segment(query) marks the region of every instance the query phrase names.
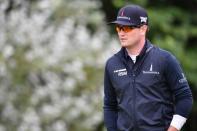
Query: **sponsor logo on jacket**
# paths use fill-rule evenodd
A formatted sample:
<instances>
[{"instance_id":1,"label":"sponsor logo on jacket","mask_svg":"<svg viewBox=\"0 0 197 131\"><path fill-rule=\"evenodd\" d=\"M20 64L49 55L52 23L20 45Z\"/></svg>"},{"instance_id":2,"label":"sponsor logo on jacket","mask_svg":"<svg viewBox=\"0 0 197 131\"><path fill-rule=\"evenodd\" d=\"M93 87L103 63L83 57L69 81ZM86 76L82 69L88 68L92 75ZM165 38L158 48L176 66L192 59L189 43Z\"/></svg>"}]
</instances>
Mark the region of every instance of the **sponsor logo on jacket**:
<instances>
[{"instance_id":1,"label":"sponsor logo on jacket","mask_svg":"<svg viewBox=\"0 0 197 131\"><path fill-rule=\"evenodd\" d=\"M119 76L123 76L127 75L127 71L125 67L124 69L113 70L115 71L113 72Z\"/></svg>"},{"instance_id":2,"label":"sponsor logo on jacket","mask_svg":"<svg viewBox=\"0 0 197 131\"><path fill-rule=\"evenodd\" d=\"M185 73L182 73L182 77L179 81L179 83L183 83L188 81L187 80L184 74Z\"/></svg>"},{"instance_id":3,"label":"sponsor logo on jacket","mask_svg":"<svg viewBox=\"0 0 197 131\"><path fill-rule=\"evenodd\" d=\"M148 71L144 71L143 69L143 74L154 74L159 75L160 73L161 72L153 71L153 65L151 63L150 68Z\"/></svg>"}]
</instances>

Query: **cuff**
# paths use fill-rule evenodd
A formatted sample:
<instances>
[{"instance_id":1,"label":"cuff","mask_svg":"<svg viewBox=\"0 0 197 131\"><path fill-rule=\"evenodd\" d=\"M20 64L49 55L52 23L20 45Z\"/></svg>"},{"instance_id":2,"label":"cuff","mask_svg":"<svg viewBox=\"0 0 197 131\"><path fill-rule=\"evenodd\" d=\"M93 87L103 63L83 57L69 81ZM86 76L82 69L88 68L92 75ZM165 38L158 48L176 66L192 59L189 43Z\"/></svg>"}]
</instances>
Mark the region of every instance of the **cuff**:
<instances>
[{"instance_id":1,"label":"cuff","mask_svg":"<svg viewBox=\"0 0 197 131\"><path fill-rule=\"evenodd\" d=\"M179 130L181 130L181 129L185 123L187 119L186 118L176 114L177 115L173 115L173 118L170 125L174 127Z\"/></svg>"}]
</instances>

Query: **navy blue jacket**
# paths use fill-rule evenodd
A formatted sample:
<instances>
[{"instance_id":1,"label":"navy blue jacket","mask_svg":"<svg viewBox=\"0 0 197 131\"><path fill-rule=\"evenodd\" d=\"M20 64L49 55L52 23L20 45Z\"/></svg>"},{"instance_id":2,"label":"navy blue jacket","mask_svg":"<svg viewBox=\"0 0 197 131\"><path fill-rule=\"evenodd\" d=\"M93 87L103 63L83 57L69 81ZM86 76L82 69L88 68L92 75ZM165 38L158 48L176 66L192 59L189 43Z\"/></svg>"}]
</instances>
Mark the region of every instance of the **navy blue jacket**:
<instances>
[{"instance_id":1,"label":"navy blue jacket","mask_svg":"<svg viewBox=\"0 0 197 131\"><path fill-rule=\"evenodd\" d=\"M139 56L138 55L135 65L127 53L126 49L122 48L118 53L109 58L106 64L105 70L104 83L104 122L106 127L108 131L166 131L169 126L171 121L174 114L177 114L187 118L192 107L192 101L193 103L192 94L190 88L178 61L176 59L172 54L166 51L154 46L148 41L146 42Z\"/></svg>"}]
</instances>

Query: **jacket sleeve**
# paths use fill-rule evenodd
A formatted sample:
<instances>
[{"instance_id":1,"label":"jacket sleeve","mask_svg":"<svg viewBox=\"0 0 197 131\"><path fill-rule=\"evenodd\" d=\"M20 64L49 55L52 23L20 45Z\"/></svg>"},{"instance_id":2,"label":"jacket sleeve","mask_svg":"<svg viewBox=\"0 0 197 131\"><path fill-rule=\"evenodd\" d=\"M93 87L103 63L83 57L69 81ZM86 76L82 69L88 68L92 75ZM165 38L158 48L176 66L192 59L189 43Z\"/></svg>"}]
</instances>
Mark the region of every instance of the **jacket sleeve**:
<instances>
[{"instance_id":1,"label":"jacket sleeve","mask_svg":"<svg viewBox=\"0 0 197 131\"><path fill-rule=\"evenodd\" d=\"M186 78L184 75L184 74L179 63L175 57L171 55L167 58L167 59L165 71L165 75L168 83L174 95L175 101L175 114L181 115L182 116L186 118L187 118L191 110L193 102L192 94Z\"/></svg>"},{"instance_id":2,"label":"jacket sleeve","mask_svg":"<svg viewBox=\"0 0 197 131\"><path fill-rule=\"evenodd\" d=\"M107 131L117 131L117 123L116 125L117 117L117 105L116 94L111 82L109 72L108 74L107 63L105 67L104 80L104 123L107 129Z\"/></svg>"}]
</instances>

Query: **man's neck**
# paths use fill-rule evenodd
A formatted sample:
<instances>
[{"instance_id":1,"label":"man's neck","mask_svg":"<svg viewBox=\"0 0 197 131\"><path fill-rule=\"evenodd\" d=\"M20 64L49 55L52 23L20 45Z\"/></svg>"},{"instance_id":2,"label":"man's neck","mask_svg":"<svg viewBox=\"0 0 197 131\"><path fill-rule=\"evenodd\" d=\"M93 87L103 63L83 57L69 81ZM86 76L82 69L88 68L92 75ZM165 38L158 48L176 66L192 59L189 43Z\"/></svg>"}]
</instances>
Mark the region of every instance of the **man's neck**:
<instances>
[{"instance_id":1,"label":"man's neck","mask_svg":"<svg viewBox=\"0 0 197 131\"><path fill-rule=\"evenodd\" d=\"M135 56L139 55L144 46L145 42L145 39L141 39L143 40L139 41L139 43L134 46L130 47L126 47L126 51L127 49L128 54L133 55L137 55Z\"/></svg>"}]
</instances>

